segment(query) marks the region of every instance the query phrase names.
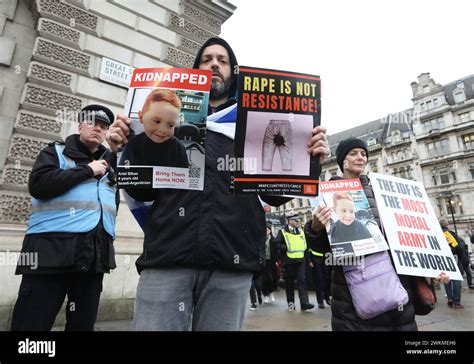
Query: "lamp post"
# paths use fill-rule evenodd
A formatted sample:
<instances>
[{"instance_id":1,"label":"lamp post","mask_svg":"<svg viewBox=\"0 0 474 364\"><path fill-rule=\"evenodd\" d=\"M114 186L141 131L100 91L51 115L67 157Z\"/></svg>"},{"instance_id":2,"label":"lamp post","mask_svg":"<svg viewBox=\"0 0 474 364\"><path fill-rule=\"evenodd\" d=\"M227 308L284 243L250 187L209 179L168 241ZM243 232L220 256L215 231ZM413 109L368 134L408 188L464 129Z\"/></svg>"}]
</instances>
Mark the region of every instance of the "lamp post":
<instances>
[{"instance_id":1,"label":"lamp post","mask_svg":"<svg viewBox=\"0 0 474 364\"><path fill-rule=\"evenodd\" d=\"M454 206L455 202L453 199L454 196L453 195L450 191L449 193L448 191L447 196L449 200L450 209L453 222L454 229L457 236L457 228L455 219L454 214ZM459 204L460 207L461 205L461 203L457 203Z\"/></svg>"}]
</instances>

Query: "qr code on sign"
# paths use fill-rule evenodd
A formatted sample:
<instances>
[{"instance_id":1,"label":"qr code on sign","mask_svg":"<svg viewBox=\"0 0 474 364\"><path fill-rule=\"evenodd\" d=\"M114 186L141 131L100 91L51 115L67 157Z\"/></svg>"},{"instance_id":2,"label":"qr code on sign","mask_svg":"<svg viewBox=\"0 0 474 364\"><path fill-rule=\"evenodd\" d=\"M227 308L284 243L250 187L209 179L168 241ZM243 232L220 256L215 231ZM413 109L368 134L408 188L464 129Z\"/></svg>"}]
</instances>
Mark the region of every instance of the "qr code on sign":
<instances>
[{"instance_id":1,"label":"qr code on sign","mask_svg":"<svg viewBox=\"0 0 474 364\"><path fill-rule=\"evenodd\" d=\"M200 177L201 172L201 168L196 167L192 167L190 168L189 169L189 178L195 178L199 179Z\"/></svg>"},{"instance_id":2,"label":"qr code on sign","mask_svg":"<svg viewBox=\"0 0 474 364\"><path fill-rule=\"evenodd\" d=\"M383 239L381 235L376 234L376 235L373 236L375 243L379 243L383 242Z\"/></svg>"}]
</instances>

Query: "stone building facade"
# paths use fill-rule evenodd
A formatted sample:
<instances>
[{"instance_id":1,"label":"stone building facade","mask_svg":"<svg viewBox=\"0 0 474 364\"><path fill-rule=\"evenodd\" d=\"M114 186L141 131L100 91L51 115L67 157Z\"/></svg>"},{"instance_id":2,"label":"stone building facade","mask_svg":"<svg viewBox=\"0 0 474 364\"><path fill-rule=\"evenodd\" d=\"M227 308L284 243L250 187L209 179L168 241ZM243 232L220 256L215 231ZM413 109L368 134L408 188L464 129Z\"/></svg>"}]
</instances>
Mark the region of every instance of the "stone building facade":
<instances>
[{"instance_id":1,"label":"stone building facade","mask_svg":"<svg viewBox=\"0 0 474 364\"><path fill-rule=\"evenodd\" d=\"M413 95L413 107L371 122L329 136L332 157L323 166L320 180L328 180L332 175L342 175L336 163L335 152L340 141L350 137L357 137L367 142L369 152L367 171L371 171L419 181L423 183L431 200L432 205L437 215L446 218L450 223L450 228L458 231L459 235L467 242L474 227L474 75L457 80L445 85L436 84L427 72L418 76L418 81L411 84ZM296 199L283 206L272 209L274 213L287 214L289 210L299 212L305 221L311 219L311 207L308 199Z\"/></svg>"},{"instance_id":2,"label":"stone building facade","mask_svg":"<svg viewBox=\"0 0 474 364\"><path fill-rule=\"evenodd\" d=\"M220 34L221 26L233 13L235 6L225 0L107 0L9 0L0 3L0 255L1 259L0 270L0 330L8 328L12 306L16 299L20 278L14 275L14 256L20 251L30 207L30 198L27 188L28 177L37 155L46 144L54 140L60 140L77 131L77 125L65 116L73 115L83 107L92 103L104 104L117 113L123 109L127 91L126 87L101 80L101 67L105 57L127 67L154 67L167 66L190 67L199 48L208 38ZM142 249L142 233L124 202L119 210L116 246L117 268L104 279L104 288L99 313L99 320L131 318L138 276L134 264ZM58 323L65 319L59 316Z\"/></svg>"}]
</instances>

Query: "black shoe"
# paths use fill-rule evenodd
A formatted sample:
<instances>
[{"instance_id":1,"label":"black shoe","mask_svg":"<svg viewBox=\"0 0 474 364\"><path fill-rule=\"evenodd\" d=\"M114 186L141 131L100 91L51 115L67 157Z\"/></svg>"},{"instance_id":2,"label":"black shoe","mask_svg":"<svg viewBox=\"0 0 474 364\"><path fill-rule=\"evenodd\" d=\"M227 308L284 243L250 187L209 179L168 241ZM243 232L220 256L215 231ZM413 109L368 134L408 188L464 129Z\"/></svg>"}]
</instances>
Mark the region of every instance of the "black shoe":
<instances>
[{"instance_id":1,"label":"black shoe","mask_svg":"<svg viewBox=\"0 0 474 364\"><path fill-rule=\"evenodd\" d=\"M258 304L261 305L263 304L262 297L260 296L257 297L258 301Z\"/></svg>"},{"instance_id":2,"label":"black shoe","mask_svg":"<svg viewBox=\"0 0 474 364\"><path fill-rule=\"evenodd\" d=\"M314 308L314 305L310 303L304 303L306 304L301 304L301 310L304 311L310 310Z\"/></svg>"},{"instance_id":3,"label":"black shoe","mask_svg":"<svg viewBox=\"0 0 474 364\"><path fill-rule=\"evenodd\" d=\"M330 306L331 304L331 299L330 298L326 298L325 300L326 304Z\"/></svg>"},{"instance_id":4,"label":"black shoe","mask_svg":"<svg viewBox=\"0 0 474 364\"><path fill-rule=\"evenodd\" d=\"M318 307L321 309L325 309L325 307L324 303L320 303L322 304L318 304Z\"/></svg>"}]
</instances>

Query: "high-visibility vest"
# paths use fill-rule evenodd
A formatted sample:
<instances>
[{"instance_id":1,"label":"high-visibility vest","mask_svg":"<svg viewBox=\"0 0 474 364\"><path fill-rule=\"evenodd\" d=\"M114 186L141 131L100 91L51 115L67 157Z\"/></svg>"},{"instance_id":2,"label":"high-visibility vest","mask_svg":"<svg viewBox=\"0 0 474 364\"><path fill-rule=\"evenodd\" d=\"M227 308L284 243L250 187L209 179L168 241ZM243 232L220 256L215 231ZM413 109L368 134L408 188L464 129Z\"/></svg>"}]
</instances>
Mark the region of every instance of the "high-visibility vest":
<instances>
[{"instance_id":1,"label":"high-visibility vest","mask_svg":"<svg viewBox=\"0 0 474 364\"><path fill-rule=\"evenodd\" d=\"M310 248L309 250L311 254L316 255L314 256L319 256L321 257L325 255L322 253L317 252L313 250Z\"/></svg>"},{"instance_id":2,"label":"high-visibility vest","mask_svg":"<svg viewBox=\"0 0 474 364\"><path fill-rule=\"evenodd\" d=\"M31 212L29 218L26 235L31 234L53 232L84 233L96 228L102 216L102 220L105 231L115 238L116 202L116 187L109 185L108 173L99 179L91 178L79 184L60 196L49 199L42 200L33 198ZM66 170L76 167L75 161L64 155L64 145L55 144L61 170Z\"/></svg>"},{"instance_id":3,"label":"high-visibility vest","mask_svg":"<svg viewBox=\"0 0 474 364\"><path fill-rule=\"evenodd\" d=\"M282 233L283 237L284 237L287 248L287 256L291 259L299 259L304 257L304 253L307 248L304 232L300 228L301 232L298 234L294 234L287 232L283 228Z\"/></svg>"},{"instance_id":4,"label":"high-visibility vest","mask_svg":"<svg viewBox=\"0 0 474 364\"><path fill-rule=\"evenodd\" d=\"M458 246L458 243L452 234L448 231L444 231L444 234L448 242L452 249Z\"/></svg>"}]
</instances>

